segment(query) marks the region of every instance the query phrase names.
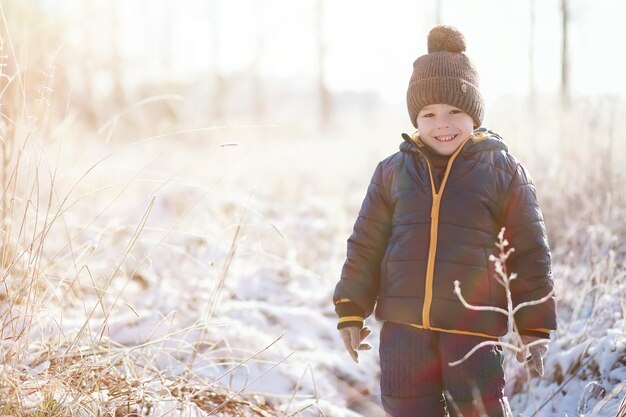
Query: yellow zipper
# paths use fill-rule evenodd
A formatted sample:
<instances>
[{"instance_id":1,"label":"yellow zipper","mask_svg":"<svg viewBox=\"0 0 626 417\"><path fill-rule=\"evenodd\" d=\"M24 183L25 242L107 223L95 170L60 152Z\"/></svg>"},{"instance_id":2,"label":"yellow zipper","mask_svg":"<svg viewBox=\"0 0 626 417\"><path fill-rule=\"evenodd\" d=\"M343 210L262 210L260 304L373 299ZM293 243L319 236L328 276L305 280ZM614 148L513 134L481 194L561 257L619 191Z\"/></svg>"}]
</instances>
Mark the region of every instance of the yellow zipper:
<instances>
[{"instance_id":1,"label":"yellow zipper","mask_svg":"<svg viewBox=\"0 0 626 417\"><path fill-rule=\"evenodd\" d=\"M431 165L427 157L426 159L430 177L432 196L431 219L430 240L425 285L425 293L424 304L422 314L422 320L424 328L430 329L430 311L432 303L433 291L434 271L437 247L439 214L441 199L453 162L465 144L472 136L470 135L451 156L448 162L445 173L438 192L435 187Z\"/></svg>"}]
</instances>

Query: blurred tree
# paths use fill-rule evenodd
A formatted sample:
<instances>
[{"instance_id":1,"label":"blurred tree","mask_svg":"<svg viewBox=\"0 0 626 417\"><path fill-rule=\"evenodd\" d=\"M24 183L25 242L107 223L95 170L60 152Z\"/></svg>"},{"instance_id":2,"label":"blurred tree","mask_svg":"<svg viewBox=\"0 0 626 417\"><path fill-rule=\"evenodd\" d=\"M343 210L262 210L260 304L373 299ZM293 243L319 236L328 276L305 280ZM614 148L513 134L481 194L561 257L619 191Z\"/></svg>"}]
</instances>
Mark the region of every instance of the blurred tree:
<instances>
[{"instance_id":1,"label":"blurred tree","mask_svg":"<svg viewBox=\"0 0 626 417\"><path fill-rule=\"evenodd\" d=\"M568 34L568 28L570 16L569 11L569 0L561 0L562 33L561 58L561 84L560 89L561 95L561 99L563 106L568 106L570 103L569 68Z\"/></svg>"},{"instance_id":2,"label":"blurred tree","mask_svg":"<svg viewBox=\"0 0 626 417\"><path fill-rule=\"evenodd\" d=\"M123 81L124 63L121 57L118 32L119 34L121 30L118 18L117 9L113 3L105 3L104 7L106 7L109 14L110 30L109 34L110 40L110 61L109 61L112 85L112 98L114 102L121 106L124 103L126 96L123 86Z\"/></svg>"},{"instance_id":3,"label":"blurred tree","mask_svg":"<svg viewBox=\"0 0 626 417\"><path fill-rule=\"evenodd\" d=\"M319 109L319 123L321 128L327 128L330 122L331 108L331 97L326 82L326 73L325 69L326 61L326 48L324 36L324 6L325 0L318 0L317 7L316 25L317 31L318 72Z\"/></svg>"},{"instance_id":4,"label":"blurred tree","mask_svg":"<svg viewBox=\"0 0 626 417\"><path fill-rule=\"evenodd\" d=\"M256 26L255 29L255 50L251 65L251 69L250 73L252 78L252 109L254 120L258 123L262 123L265 116L265 109L263 97L263 82L260 69L265 49L264 22L263 10L265 9L263 2L254 2L254 13Z\"/></svg>"},{"instance_id":5,"label":"blurred tree","mask_svg":"<svg viewBox=\"0 0 626 417\"><path fill-rule=\"evenodd\" d=\"M528 64L529 62L528 71L529 88L528 86L530 108L533 109L534 107L535 95L535 78L534 74L535 58L535 0L529 0L529 29L528 52Z\"/></svg>"},{"instance_id":6,"label":"blurred tree","mask_svg":"<svg viewBox=\"0 0 626 417\"><path fill-rule=\"evenodd\" d=\"M172 66L171 62L173 54L173 50L172 46L173 40L173 25L177 19L174 15L179 7L170 7L171 3L167 0L162 0L162 4L157 7L167 11L160 14L159 25L160 41L160 46L158 50L160 65L160 75L166 79L171 78L171 70Z\"/></svg>"},{"instance_id":7,"label":"blurred tree","mask_svg":"<svg viewBox=\"0 0 626 417\"><path fill-rule=\"evenodd\" d=\"M225 101L226 89L226 82L220 70L220 42L219 19L218 12L219 14L218 0L209 0L208 4L209 49L210 59L210 64L213 82L212 81L211 110L213 119L218 122L223 119L224 115L222 103Z\"/></svg>"},{"instance_id":8,"label":"blurred tree","mask_svg":"<svg viewBox=\"0 0 626 417\"><path fill-rule=\"evenodd\" d=\"M442 0L435 0L435 20L436 24L441 24L443 23L442 12Z\"/></svg>"}]
</instances>

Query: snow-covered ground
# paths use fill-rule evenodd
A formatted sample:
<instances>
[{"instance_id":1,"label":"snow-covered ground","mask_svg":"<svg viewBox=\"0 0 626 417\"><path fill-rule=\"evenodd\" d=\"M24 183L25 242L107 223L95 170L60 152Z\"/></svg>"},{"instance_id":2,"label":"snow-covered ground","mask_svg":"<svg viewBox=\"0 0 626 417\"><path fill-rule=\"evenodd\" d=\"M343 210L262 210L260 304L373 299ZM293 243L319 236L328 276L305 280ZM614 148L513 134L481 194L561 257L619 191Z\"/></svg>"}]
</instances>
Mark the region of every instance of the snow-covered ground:
<instances>
[{"instance_id":1,"label":"snow-covered ground","mask_svg":"<svg viewBox=\"0 0 626 417\"><path fill-rule=\"evenodd\" d=\"M157 367L165 375L179 376L188 373L243 395L257 395L286 415L384 416L379 404L377 349L378 324L370 319L372 351L361 354L360 364L354 364L343 350L330 298L342 264L346 241L376 162L395 150L401 138L395 134L382 141L369 137L314 140L270 140L268 133L227 130L206 140L182 135L125 145L88 143L65 146L60 158L62 166L55 181L60 200L72 189L62 220L48 234L44 258L53 260L43 268L48 303L38 306L36 325L31 328L33 357L23 360L33 373L44 372L51 363L33 364L38 338L62 345L74 340L82 330L86 340L96 340L100 331L105 342L137 357L135 362ZM621 236L600 225L584 225L579 252L556 250L554 271L559 299L560 326L550 346L545 376L528 378L523 367L507 357L508 395L516 416L614 416L625 393L626 363L624 252ZM152 415L197 415L166 401L154 407ZM590 394L588 404L577 410L583 392L589 392L604 391L604 400ZM105 154L110 156L96 165L74 189L74 182Z\"/></svg>"}]
</instances>

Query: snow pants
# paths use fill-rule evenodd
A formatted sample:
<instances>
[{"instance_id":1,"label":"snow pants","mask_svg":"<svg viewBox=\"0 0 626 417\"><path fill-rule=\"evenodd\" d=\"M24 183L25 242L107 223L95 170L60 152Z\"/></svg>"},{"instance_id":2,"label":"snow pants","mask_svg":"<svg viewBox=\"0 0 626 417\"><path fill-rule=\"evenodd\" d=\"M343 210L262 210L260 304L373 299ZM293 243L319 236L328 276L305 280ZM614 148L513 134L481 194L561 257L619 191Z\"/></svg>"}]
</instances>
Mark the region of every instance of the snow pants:
<instances>
[{"instance_id":1,"label":"snow pants","mask_svg":"<svg viewBox=\"0 0 626 417\"><path fill-rule=\"evenodd\" d=\"M485 414L490 417L507 417L512 416L508 403L503 391L505 382L502 364L503 357L501 348L496 346L482 347L460 365L452 367L447 364L461 359L476 345L488 339L476 336L456 334L420 329L410 326L386 321L381 329L379 353L380 357L382 406L389 417L435 417L452 416L477 417Z\"/></svg>"}]
</instances>

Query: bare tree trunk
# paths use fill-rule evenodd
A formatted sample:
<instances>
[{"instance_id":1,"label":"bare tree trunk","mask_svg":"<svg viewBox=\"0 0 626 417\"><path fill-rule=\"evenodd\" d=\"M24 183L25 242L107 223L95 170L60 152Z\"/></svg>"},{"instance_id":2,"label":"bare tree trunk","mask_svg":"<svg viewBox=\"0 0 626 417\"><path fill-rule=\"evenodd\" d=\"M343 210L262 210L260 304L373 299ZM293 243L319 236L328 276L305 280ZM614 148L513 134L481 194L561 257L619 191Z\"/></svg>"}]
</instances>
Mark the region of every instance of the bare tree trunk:
<instances>
[{"instance_id":1,"label":"bare tree trunk","mask_svg":"<svg viewBox=\"0 0 626 417\"><path fill-rule=\"evenodd\" d=\"M169 0L163 0L163 5L159 8L162 14L160 19L161 23L160 27L161 43L161 48L159 48L160 73L159 75L161 78L166 77L170 80L172 67L171 62L172 58L173 32L173 22L174 18L172 15L177 11L175 7L171 7Z\"/></svg>"},{"instance_id":2,"label":"bare tree trunk","mask_svg":"<svg viewBox=\"0 0 626 417\"><path fill-rule=\"evenodd\" d=\"M443 23L442 20L442 0L436 0L435 5L435 20L437 25Z\"/></svg>"},{"instance_id":3,"label":"bare tree trunk","mask_svg":"<svg viewBox=\"0 0 626 417\"><path fill-rule=\"evenodd\" d=\"M109 66L111 64L111 74L113 74L113 86L112 97L114 102L118 105L125 102L125 93L123 90L123 64L120 50L119 37L120 31L116 7L112 4L107 4L108 10L110 14L109 23L110 21L110 37L111 45Z\"/></svg>"},{"instance_id":4,"label":"bare tree trunk","mask_svg":"<svg viewBox=\"0 0 626 417\"><path fill-rule=\"evenodd\" d=\"M209 47L211 73L212 79L211 110L214 120L218 122L222 120L224 116L223 105L226 93L225 82L220 70L220 61L219 16L218 0L209 0L208 3Z\"/></svg>"},{"instance_id":5,"label":"bare tree trunk","mask_svg":"<svg viewBox=\"0 0 626 417\"><path fill-rule=\"evenodd\" d=\"M570 103L569 66L568 36L569 14L569 0L561 0L562 28L561 62L561 100L564 107L568 107Z\"/></svg>"},{"instance_id":6,"label":"bare tree trunk","mask_svg":"<svg viewBox=\"0 0 626 417\"><path fill-rule=\"evenodd\" d=\"M535 61L535 0L529 0L529 28L528 51L528 79L529 85L528 89L529 93L529 99L530 107L534 109L535 95L535 75L534 71Z\"/></svg>"},{"instance_id":7,"label":"bare tree trunk","mask_svg":"<svg viewBox=\"0 0 626 417\"><path fill-rule=\"evenodd\" d=\"M256 123L262 123L265 116L265 109L263 97L263 91L261 77L260 68L264 53L265 48L264 27L263 29L264 19L263 13L264 7L264 2L254 2L255 11L256 35L255 53L251 67L252 87L252 110Z\"/></svg>"},{"instance_id":8,"label":"bare tree trunk","mask_svg":"<svg viewBox=\"0 0 626 417\"><path fill-rule=\"evenodd\" d=\"M318 0L316 21L317 35L318 69L318 81L319 107L319 123L321 128L327 128L330 122L331 104L330 94L326 84L326 73L325 69L326 59L326 47L324 37L324 6L325 0Z\"/></svg>"}]
</instances>

